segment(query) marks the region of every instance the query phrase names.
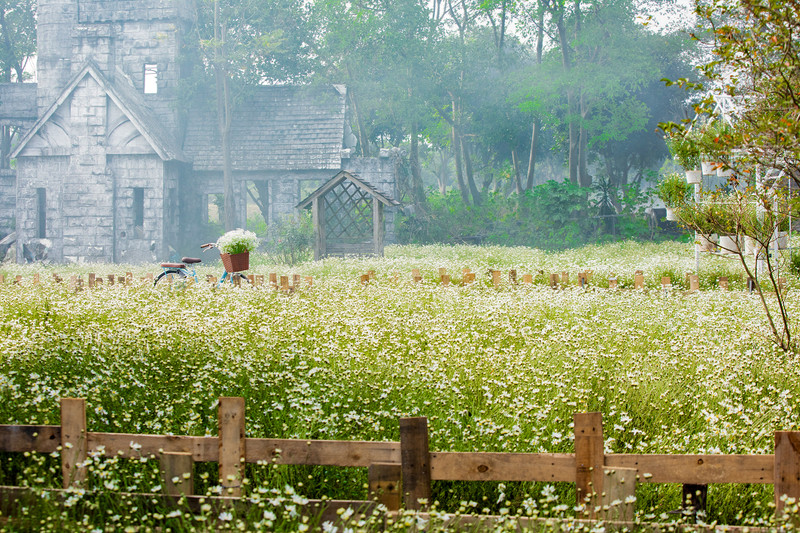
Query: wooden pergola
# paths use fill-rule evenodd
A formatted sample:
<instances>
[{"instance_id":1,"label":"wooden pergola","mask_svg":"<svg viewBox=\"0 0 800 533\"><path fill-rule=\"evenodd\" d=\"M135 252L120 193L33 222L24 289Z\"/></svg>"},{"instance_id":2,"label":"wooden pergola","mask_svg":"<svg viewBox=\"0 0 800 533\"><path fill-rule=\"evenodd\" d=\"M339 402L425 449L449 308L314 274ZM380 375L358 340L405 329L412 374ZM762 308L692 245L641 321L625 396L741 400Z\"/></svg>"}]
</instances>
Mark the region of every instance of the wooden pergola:
<instances>
[{"instance_id":1,"label":"wooden pergola","mask_svg":"<svg viewBox=\"0 0 800 533\"><path fill-rule=\"evenodd\" d=\"M341 171L298 204L297 208L311 209L315 236L314 245L314 260L330 256L359 255L383 255L384 247L384 207L399 207L400 203L379 191L367 182L347 171Z\"/></svg>"}]
</instances>

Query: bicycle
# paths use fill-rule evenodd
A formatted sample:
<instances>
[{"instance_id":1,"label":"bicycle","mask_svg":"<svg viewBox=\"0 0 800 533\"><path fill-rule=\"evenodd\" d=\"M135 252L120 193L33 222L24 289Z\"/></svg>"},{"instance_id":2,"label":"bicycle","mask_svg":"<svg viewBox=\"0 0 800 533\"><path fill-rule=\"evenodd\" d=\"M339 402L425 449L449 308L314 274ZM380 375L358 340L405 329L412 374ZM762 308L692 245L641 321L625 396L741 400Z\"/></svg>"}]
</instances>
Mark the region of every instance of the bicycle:
<instances>
[{"instance_id":1,"label":"bicycle","mask_svg":"<svg viewBox=\"0 0 800 533\"><path fill-rule=\"evenodd\" d=\"M159 281L166 280L171 283L176 281L184 282L188 278L193 278L196 283L200 283L194 266L203 261L199 258L189 257L182 257L181 263L165 262L159 264L163 270L154 280L154 286L158 285ZM244 282L249 283L249 279L243 274L239 272L229 272L225 269L217 284L217 288L227 281L233 284ZM204 252L216 247L215 243L207 243L200 246Z\"/></svg>"}]
</instances>

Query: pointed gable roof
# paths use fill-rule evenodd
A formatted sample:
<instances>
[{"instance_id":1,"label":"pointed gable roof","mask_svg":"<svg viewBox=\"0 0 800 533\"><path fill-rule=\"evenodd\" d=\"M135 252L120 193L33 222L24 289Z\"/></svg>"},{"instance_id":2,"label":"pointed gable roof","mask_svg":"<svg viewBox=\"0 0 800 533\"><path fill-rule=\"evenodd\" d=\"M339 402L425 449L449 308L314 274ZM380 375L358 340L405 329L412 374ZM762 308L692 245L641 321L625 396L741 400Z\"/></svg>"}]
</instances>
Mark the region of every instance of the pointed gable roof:
<instances>
[{"instance_id":1,"label":"pointed gable roof","mask_svg":"<svg viewBox=\"0 0 800 533\"><path fill-rule=\"evenodd\" d=\"M127 76L118 70L113 78L107 77L92 61L87 61L83 68L77 73L61 92L54 102L25 135L10 156L17 157L24 149L28 143L49 120L60 106L64 104L81 81L87 77L91 77L130 120L159 157L163 160L176 160L185 161L186 159L172 135L162 127L160 122L152 113Z\"/></svg>"},{"instance_id":2,"label":"pointed gable roof","mask_svg":"<svg viewBox=\"0 0 800 533\"><path fill-rule=\"evenodd\" d=\"M344 181L348 180L387 206L394 207L400 206L401 203L382 193L373 186L356 175L344 170L338 173L297 205L296 208L300 209L305 208L309 208L314 200L323 196L328 192Z\"/></svg>"}]
</instances>

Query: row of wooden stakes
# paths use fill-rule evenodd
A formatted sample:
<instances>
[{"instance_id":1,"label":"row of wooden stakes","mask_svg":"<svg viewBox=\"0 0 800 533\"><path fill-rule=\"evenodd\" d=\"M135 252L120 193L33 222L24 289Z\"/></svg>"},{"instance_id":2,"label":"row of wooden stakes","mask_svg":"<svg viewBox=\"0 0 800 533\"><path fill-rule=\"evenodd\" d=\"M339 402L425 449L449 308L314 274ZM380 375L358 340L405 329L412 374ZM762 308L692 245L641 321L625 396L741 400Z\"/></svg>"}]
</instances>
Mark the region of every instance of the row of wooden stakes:
<instances>
[{"instance_id":1,"label":"row of wooden stakes","mask_svg":"<svg viewBox=\"0 0 800 533\"><path fill-rule=\"evenodd\" d=\"M92 288L117 285L131 285L136 280L131 272L126 272L125 276L109 274L104 277L90 272L85 281L83 276L73 275L68 278L69 287L76 292L82 291L85 287ZM270 288L287 292L293 292L302 288L303 282L307 288L313 286L313 277L295 274L290 277L285 275L279 276L275 273L269 273L267 280ZM265 275L251 275L246 276L251 286L258 287L265 285ZM43 282L40 273L34 273L31 278L31 284L36 287ZM139 278L139 282L153 284L155 275L149 273ZM217 276L209 275L205 277L207 283L215 285L219 280ZM63 283L65 279L53 272L52 277L54 283ZM22 284L24 280L23 275L16 275L11 284ZM241 278L235 276L232 282L236 285L241 285ZM0 273L0 285L5 284L5 276ZM172 278L168 278L171 283Z\"/></svg>"},{"instance_id":2,"label":"row of wooden stakes","mask_svg":"<svg viewBox=\"0 0 800 533\"><path fill-rule=\"evenodd\" d=\"M540 274L553 289L570 286L570 276L568 272L546 274L540 270ZM584 288L588 288L593 276L593 270L587 270L577 273L577 285ZM689 292L699 291L699 274L686 273L685 285L689 288ZM457 282L447 273L447 268L439 268L438 275L438 281L443 286L448 286ZM468 285L475 282L476 274L468 268L463 268L460 285ZM499 270L489 270L493 287L498 288L503 284L503 272ZM634 272L634 289L645 289L645 279L642 269ZM361 275L360 280L362 284L368 284L376 279L375 270L370 270L365 274ZM672 290L673 286L672 279L668 276L661 276L661 290ZM508 282L514 286L520 282L516 269L508 270ZM729 290L729 280L727 276L717 278L719 289ZM613 274L608 280L608 286L611 290L620 288L619 281ZM414 283L419 283L423 279L420 270L415 268L411 272L411 276ZM534 283L534 274L522 274L521 283L529 285ZM400 273L394 272L392 276L392 282L397 283L401 277ZM786 286L786 278L780 277L778 281L781 288Z\"/></svg>"}]
</instances>

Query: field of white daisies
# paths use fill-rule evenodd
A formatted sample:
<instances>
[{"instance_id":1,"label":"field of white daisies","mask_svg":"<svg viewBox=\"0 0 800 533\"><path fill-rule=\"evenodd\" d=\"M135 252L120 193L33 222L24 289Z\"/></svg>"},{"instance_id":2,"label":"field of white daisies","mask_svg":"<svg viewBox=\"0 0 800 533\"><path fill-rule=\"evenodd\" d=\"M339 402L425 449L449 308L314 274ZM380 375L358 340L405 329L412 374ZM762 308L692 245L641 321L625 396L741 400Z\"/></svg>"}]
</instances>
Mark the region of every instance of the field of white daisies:
<instances>
[{"instance_id":1,"label":"field of white daisies","mask_svg":"<svg viewBox=\"0 0 800 533\"><path fill-rule=\"evenodd\" d=\"M800 429L800 379L796 355L781 352L771 344L759 300L746 292L743 272L734 259L703 256L700 293L685 293L685 273L695 268L690 245L621 243L551 253L522 248L421 246L389 246L383 259L331 259L290 268L255 260L249 273L313 276L313 285L287 295L263 287L213 289L206 282L172 290L142 282L74 291L51 277L132 272L137 280L158 266L0 266L5 282L0 288L0 424L59 424L59 397L86 397L88 430L147 434L216 434L218 396L244 396L247 406L247 437L397 441L400 416L428 416L432 451L573 452L572 414L583 411L602 412L607 453L773 453L773 431ZM127 527L184 530L229 527L251 530L302 530L311 524L296 510L309 498L364 499L366 470L248 465L247 495L261 504L247 514L144 509L95 491L158 492L157 462L94 458L90 465L90 489L65 502L43 501L11 518L0 516L0 529L84 530ZM574 517L575 491L569 483L434 483L434 507L443 513L463 512L558 517ZM772 486L711 485L707 522L764 525L772 521ZM0 453L0 485L60 487L59 457ZM680 486L639 485L636 505L638 520L664 522L679 520ZM217 491L215 465L198 465L195 473L197 493ZM568 271L573 285L556 291L546 284L545 275ZM798 280L787 272L791 316L798 316ZM508 269L535 275L533 285L509 284ZM464 266L478 274L474 285L458 285ZM593 271L588 289L575 286L578 271ZM646 290L632 290L634 270L644 271ZM439 268L446 268L455 283L447 288L438 284ZM503 270L503 284L493 288L489 270ZM729 276L731 291L716 289L719 276ZM376 279L362 286L359 276L374 269ZM671 291L661 290L661 276L673 278ZM219 273L220 266L205 266L200 275ZM412 283L411 269L420 269L422 283ZM611 276L618 278L620 290L607 289ZM411 521L400 521L392 526L403 530ZM377 529L369 520L357 527ZM37 271L42 283L30 282Z\"/></svg>"}]
</instances>

